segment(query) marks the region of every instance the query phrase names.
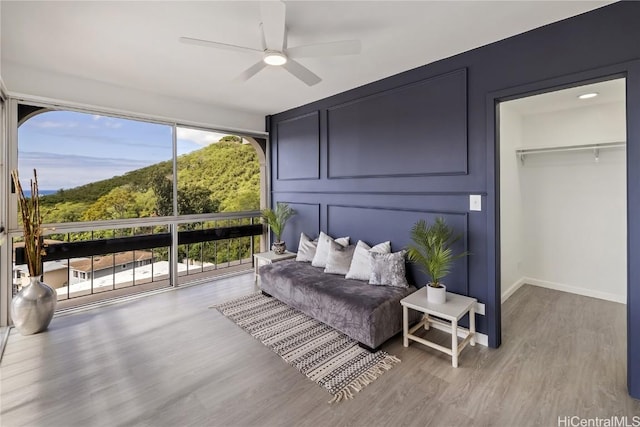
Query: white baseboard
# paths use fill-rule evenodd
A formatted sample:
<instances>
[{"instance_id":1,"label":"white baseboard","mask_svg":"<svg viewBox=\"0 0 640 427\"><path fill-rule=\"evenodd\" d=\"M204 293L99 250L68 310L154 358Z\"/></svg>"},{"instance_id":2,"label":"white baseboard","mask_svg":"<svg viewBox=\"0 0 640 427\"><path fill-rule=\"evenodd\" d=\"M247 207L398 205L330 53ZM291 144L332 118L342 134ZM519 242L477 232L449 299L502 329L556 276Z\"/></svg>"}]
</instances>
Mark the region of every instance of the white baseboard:
<instances>
[{"instance_id":1,"label":"white baseboard","mask_svg":"<svg viewBox=\"0 0 640 427\"><path fill-rule=\"evenodd\" d=\"M507 290L503 292L501 298L501 302L503 303L511 296L522 286L526 283L526 278L522 277L511 285Z\"/></svg>"},{"instance_id":2,"label":"white baseboard","mask_svg":"<svg viewBox=\"0 0 640 427\"><path fill-rule=\"evenodd\" d=\"M476 343L483 346L488 347L488 335L476 332ZM435 323L430 325L430 329L431 328L437 329L451 334L451 328L440 324ZM458 327L458 337L463 339L467 336L469 331L466 329Z\"/></svg>"},{"instance_id":3,"label":"white baseboard","mask_svg":"<svg viewBox=\"0 0 640 427\"><path fill-rule=\"evenodd\" d=\"M524 283L545 288L591 297L614 302L626 304L626 296L582 288L572 286L538 279L528 277L524 277Z\"/></svg>"}]
</instances>

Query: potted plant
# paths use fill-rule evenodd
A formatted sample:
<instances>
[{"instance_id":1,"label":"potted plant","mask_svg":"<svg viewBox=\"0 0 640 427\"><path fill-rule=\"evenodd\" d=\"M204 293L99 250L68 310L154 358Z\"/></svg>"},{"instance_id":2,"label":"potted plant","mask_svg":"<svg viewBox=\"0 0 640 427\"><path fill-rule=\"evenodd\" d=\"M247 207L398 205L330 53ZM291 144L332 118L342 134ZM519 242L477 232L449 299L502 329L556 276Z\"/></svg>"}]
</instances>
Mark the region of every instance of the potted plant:
<instances>
[{"instance_id":1,"label":"potted plant","mask_svg":"<svg viewBox=\"0 0 640 427\"><path fill-rule=\"evenodd\" d=\"M285 203L276 203L275 211L269 208L262 210L262 218L267 223L275 237L271 250L277 254L283 254L286 250L286 243L280 239L289 218L296 214L295 210L294 210Z\"/></svg>"},{"instance_id":2,"label":"potted plant","mask_svg":"<svg viewBox=\"0 0 640 427\"><path fill-rule=\"evenodd\" d=\"M438 216L431 226L424 220L419 221L411 228L411 237L413 244L409 245L407 253L409 260L417 264L432 279L427 285L427 297L429 302L441 304L446 301L446 287L440 280L448 274L454 260L469 255L466 251L458 254L454 254L451 246L461 238L462 234L454 235L453 229L446 224L444 218Z\"/></svg>"},{"instance_id":3,"label":"potted plant","mask_svg":"<svg viewBox=\"0 0 640 427\"><path fill-rule=\"evenodd\" d=\"M46 329L52 319L57 302L57 294L52 288L41 282L41 277L43 273L42 256L45 252L44 247L44 241L42 237L42 218L40 210L37 174L34 168L34 179L30 181L31 193L30 198L26 197L21 186L17 169L11 172L14 184L18 193L18 200L22 223L26 263L29 271L29 284L23 287L13 299L11 306L11 316L15 327L23 335L35 334Z\"/></svg>"}]
</instances>

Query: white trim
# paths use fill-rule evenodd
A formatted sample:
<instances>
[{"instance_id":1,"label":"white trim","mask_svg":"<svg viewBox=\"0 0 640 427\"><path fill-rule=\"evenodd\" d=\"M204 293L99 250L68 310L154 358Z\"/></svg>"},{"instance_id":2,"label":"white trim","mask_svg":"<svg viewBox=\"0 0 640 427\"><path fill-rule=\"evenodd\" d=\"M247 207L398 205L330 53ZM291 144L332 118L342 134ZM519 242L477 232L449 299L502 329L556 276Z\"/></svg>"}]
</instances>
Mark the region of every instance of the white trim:
<instances>
[{"instance_id":1,"label":"white trim","mask_svg":"<svg viewBox=\"0 0 640 427\"><path fill-rule=\"evenodd\" d=\"M501 302L504 304L506 300L510 297L521 287L525 284L565 292L614 302L626 304L626 298L621 295L587 289L549 281L542 280L529 277L521 277L509 287L506 291L502 293Z\"/></svg>"},{"instance_id":2,"label":"white trim","mask_svg":"<svg viewBox=\"0 0 640 427\"><path fill-rule=\"evenodd\" d=\"M13 92L7 92L8 97L23 102L35 104L44 107L72 110L93 114L105 114L130 119L171 125L200 128L212 131L219 131L229 133L236 133L247 136L256 136L262 138L269 136L267 132L249 129L236 128L232 128L215 124L189 121L163 116L159 116L107 107L102 107L89 104L60 100L56 99Z\"/></svg>"},{"instance_id":3,"label":"white trim","mask_svg":"<svg viewBox=\"0 0 640 427\"><path fill-rule=\"evenodd\" d=\"M476 331L475 335L475 339L476 343L486 347L488 347L488 335L481 333ZM437 329L445 332L451 334L451 325L443 325L436 323L430 324L430 328ZM463 339L467 337L469 331L464 328L458 327L458 337Z\"/></svg>"},{"instance_id":4,"label":"white trim","mask_svg":"<svg viewBox=\"0 0 640 427\"><path fill-rule=\"evenodd\" d=\"M8 97L8 91L4 82L1 75L0 76L0 96L1 96L6 100Z\"/></svg>"},{"instance_id":5,"label":"white trim","mask_svg":"<svg viewBox=\"0 0 640 427\"><path fill-rule=\"evenodd\" d=\"M13 282L13 272L11 267L6 260L10 258L11 254L8 241L9 218L8 213L8 196L4 195L0 199L0 224L4 229L0 234L0 301L9 301L12 299L11 288L8 284ZM10 106L10 102L5 99L5 92L4 83L0 77L0 169L0 193L7 194L8 187L7 183L8 175L8 167L7 163L8 155L8 113ZM0 326L6 326L9 322L9 303L2 303L0 306ZM2 353L4 350L4 342L3 344ZM0 361L2 354L0 353Z\"/></svg>"},{"instance_id":6,"label":"white trim","mask_svg":"<svg viewBox=\"0 0 640 427\"><path fill-rule=\"evenodd\" d=\"M501 303L505 303L506 300L510 297L521 287L526 283L526 277L522 277L515 282L505 291L503 291L501 299Z\"/></svg>"},{"instance_id":7,"label":"white trim","mask_svg":"<svg viewBox=\"0 0 640 427\"><path fill-rule=\"evenodd\" d=\"M184 215L179 217L174 216L158 217L129 218L123 219L90 221L66 223L51 223L43 224L44 230L54 230L59 233L81 232L85 231L109 229L139 227L144 227L156 225L164 225L172 223L178 224L217 220L245 218L260 217L260 211L243 211L241 212L226 212L203 214ZM6 232L11 235L21 234L23 230L19 227L6 229Z\"/></svg>"},{"instance_id":8,"label":"white trim","mask_svg":"<svg viewBox=\"0 0 640 427\"><path fill-rule=\"evenodd\" d=\"M614 302L626 304L626 297L621 295L598 291L562 284L538 279L526 277L522 279L526 282L525 283L544 288L556 290L580 295Z\"/></svg>"}]
</instances>

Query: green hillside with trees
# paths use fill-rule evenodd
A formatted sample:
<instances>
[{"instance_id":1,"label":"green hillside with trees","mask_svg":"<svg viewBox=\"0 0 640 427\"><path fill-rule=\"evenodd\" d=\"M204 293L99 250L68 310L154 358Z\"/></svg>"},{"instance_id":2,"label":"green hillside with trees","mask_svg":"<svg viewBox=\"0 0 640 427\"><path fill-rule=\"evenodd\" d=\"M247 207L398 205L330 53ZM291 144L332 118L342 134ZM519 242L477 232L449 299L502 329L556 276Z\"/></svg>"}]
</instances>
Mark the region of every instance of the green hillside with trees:
<instances>
[{"instance_id":1,"label":"green hillside with trees","mask_svg":"<svg viewBox=\"0 0 640 427\"><path fill-rule=\"evenodd\" d=\"M203 213L245 211L259 209L260 170L257 155L252 145L242 143L240 137L230 136L196 151L178 157L178 206L180 215ZM41 196L41 207L45 222L50 223L120 219L172 215L172 166L170 160L132 171L122 175L70 189L60 190L54 194Z\"/></svg>"}]
</instances>

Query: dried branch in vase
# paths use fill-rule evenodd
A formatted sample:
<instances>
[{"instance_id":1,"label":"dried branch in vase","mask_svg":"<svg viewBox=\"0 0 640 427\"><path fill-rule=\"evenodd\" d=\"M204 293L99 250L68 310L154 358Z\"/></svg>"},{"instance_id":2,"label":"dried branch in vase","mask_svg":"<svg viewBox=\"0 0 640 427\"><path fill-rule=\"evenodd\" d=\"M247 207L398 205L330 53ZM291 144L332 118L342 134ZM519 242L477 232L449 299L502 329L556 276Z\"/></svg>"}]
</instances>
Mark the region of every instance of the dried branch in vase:
<instances>
[{"instance_id":1,"label":"dried branch in vase","mask_svg":"<svg viewBox=\"0 0 640 427\"><path fill-rule=\"evenodd\" d=\"M18 171L13 169L11 173L18 194L18 198L23 230L25 255L30 276L37 277L42 274L42 256L44 253L42 234L42 217L40 211L38 183L36 170L34 168L34 179L30 180L31 194L29 198L26 197L20 183Z\"/></svg>"}]
</instances>

